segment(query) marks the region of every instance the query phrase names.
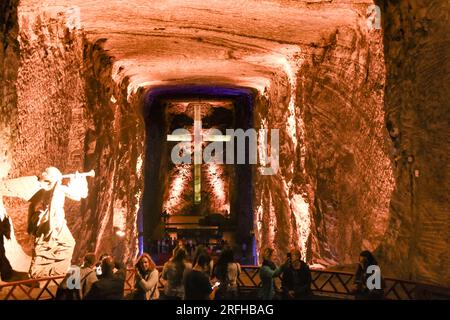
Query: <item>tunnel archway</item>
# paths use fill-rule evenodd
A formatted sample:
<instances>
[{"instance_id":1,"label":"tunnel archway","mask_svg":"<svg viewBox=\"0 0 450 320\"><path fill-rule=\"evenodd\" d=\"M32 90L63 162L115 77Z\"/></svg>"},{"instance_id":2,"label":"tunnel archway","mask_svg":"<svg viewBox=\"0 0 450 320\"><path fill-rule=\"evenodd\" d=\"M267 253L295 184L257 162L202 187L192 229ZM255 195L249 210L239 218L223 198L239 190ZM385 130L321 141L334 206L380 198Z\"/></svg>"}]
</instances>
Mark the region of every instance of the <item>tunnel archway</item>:
<instances>
[{"instance_id":1,"label":"tunnel archway","mask_svg":"<svg viewBox=\"0 0 450 320\"><path fill-rule=\"evenodd\" d=\"M170 101L182 101L186 102L199 101L228 101L232 105L231 112L232 116L226 124L229 129L240 129L245 130L253 128L253 111L256 91L250 88L219 85L180 85L176 86L159 87L150 89L144 98L143 115L145 124L146 144L144 172L145 180L141 216L137 218L141 225L138 226L140 237L139 241L141 249L149 251L149 241L161 239L166 232L165 220L162 214L164 203L170 192L171 182L175 178L170 176L170 148L174 146L167 141L167 136L176 126L188 123L190 118L185 115L182 121L179 114L176 120L168 118ZM237 243L247 243L250 249L253 242L253 188L252 184L253 168L247 160L244 164L221 164L228 167L229 177L233 182L225 184L227 189L218 191L228 193L229 205L229 228L235 228L234 239ZM187 206L190 212L181 212L176 208L168 208L175 215L195 215L208 216L215 213L212 207L201 203ZM224 121L219 112L215 112L207 117L205 129L208 127L208 123ZM192 189L192 178L181 182L185 187ZM211 192L209 185L202 183L202 194ZM194 203L194 198L189 191L190 201ZM203 168L210 164L202 164ZM234 152L235 158L238 153ZM246 156L248 160L248 150ZM193 175L188 173L188 177ZM222 175L219 179L223 179Z\"/></svg>"},{"instance_id":2,"label":"tunnel archway","mask_svg":"<svg viewBox=\"0 0 450 320\"><path fill-rule=\"evenodd\" d=\"M354 262L363 248L375 251L384 267L399 276L436 283L450 279L441 269L448 264L446 189L442 183L445 149L438 143L445 140L447 88L441 84L447 82L445 51L448 47L445 13L447 1L437 1L431 5L411 0L394 4L387 1L335 1L329 2L281 1L241 1L237 6L232 0L215 2L213 11L207 1L193 0L186 6L180 1L154 2L131 1L127 2L44 0L37 6L35 0L5 1L7 27L0 34L5 44L0 52L2 99L1 138L2 142L1 177L6 179L36 174L48 165L55 165L66 172L95 169L98 175L93 182L89 199L81 206L67 207L67 218L79 245L76 253L81 256L87 251L108 252L119 242L123 249L117 255L132 262L136 252L136 213L144 182L140 174L145 140L139 100L146 89L169 83L186 83L194 78L200 83L216 83L218 88L258 88L256 123L283 127L281 174L270 179L254 177L256 198L253 204L260 245L271 245L282 258L289 246L303 246L308 263L328 267L345 265ZM7 200L0 214L7 212L13 219L20 244L27 247L22 210L18 204ZM377 3L382 9L383 30L367 27L366 8ZM164 199L164 192L156 190L154 197ZM144 226L142 213L138 225ZM114 236L118 227L122 237Z\"/></svg>"}]
</instances>

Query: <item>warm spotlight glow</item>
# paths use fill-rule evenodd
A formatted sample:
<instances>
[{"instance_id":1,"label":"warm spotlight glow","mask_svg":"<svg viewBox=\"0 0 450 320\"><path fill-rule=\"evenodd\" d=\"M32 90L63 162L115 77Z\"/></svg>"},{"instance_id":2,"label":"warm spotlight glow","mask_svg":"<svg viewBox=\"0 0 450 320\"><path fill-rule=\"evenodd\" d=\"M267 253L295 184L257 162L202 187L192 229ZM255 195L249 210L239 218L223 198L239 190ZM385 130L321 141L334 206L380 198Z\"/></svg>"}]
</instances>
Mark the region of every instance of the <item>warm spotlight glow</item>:
<instances>
[{"instance_id":1,"label":"warm spotlight glow","mask_svg":"<svg viewBox=\"0 0 450 320\"><path fill-rule=\"evenodd\" d=\"M170 186L169 192L169 196L164 206L164 210L169 214L174 214L175 208L178 208L182 200L183 191L184 191L187 185L187 181L189 180L191 174L192 166L193 165L187 164L176 165L176 169L178 172L174 175L175 177Z\"/></svg>"},{"instance_id":2,"label":"warm spotlight glow","mask_svg":"<svg viewBox=\"0 0 450 320\"><path fill-rule=\"evenodd\" d=\"M116 233L117 236L120 237L124 237L125 236L125 232L121 230L118 230Z\"/></svg>"},{"instance_id":3,"label":"warm spotlight glow","mask_svg":"<svg viewBox=\"0 0 450 320\"><path fill-rule=\"evenodd\" d=\"M291 204L292 211L294 215L296 223L296 227L298 236L298 245L300 248L302 256L305 259L307 252L307 244L308 238L310 234L311 223L309 211L309 205L304 199L301 195L297 194L292 197Z\"/></svg>"},{"instance_id":4,"label":"warm spotlight glow","mask_svg":"<svg viewBox=\"0 0 450 320\"><path fill-rule=\"evenodd\" d=\"M224 173L224 167L220 165L216 164L209 164L207 168L207 175L206 180L207 178L208 183L211 187L216 203L214 204L215 210L221 213L226 211L230 213L230 205L227 200L228 198L226 192L226 187L223 179Z\"/></svg>"},{"instance_id":5,"label":"warm spotlight glow","mask_svg":"<svg viewBox=\"0 0 450 320\"><path fill-rule=\"evenodd\" d=\"M260 251L267 247L275 248L276 244L274 243L275 239L276 229L276 217L274 205L272 197L270 193L263 192L261 196L261 201L256 210L256 226L257 228L256 233L256 237L258 245Z\"/></svg>"}]
</instances>

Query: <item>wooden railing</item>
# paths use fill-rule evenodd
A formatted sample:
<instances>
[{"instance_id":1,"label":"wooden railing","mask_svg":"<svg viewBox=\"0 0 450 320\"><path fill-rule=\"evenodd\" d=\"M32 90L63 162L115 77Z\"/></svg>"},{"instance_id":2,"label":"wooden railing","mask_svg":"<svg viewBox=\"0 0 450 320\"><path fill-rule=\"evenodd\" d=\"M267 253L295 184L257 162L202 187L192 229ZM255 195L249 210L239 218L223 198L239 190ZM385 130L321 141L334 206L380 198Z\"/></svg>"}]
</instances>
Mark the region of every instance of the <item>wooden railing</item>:
<instances>
[{"instance_id":1,"label":"wooden railing","mask_svg":"<svg viewBox=\"0 0 450 320\"><path fill-rule=\"evenodd\" d=\"M0 300L45 300L54 299L58 285L63 280L64 276L53 277L27 280L5 283L0 285ZM450 299L450 288L444 288L408 281L389 278L384 278L385 288L385 299L394 300L437 299ZM320 296L347 299L353 299L352 289L354 274L346 272L337 271L311 270L312 276L312 281L311 288L314 294ZM257 290L260 286L261 282L259 275L259 267L255 266L242 266L242 271L238 280L238 284L241 290L249 292ZM128 269L126 274L124 292L125 295L132 291L134 286L134 269ZM158 267L160 274L159 289L163 291L164 285L161 279L161 275L162 267ZM276 279L279 285L280 279Z\"/></svg>"},{"instance_id":2,"label":"wooden railing","mask_svg":"<svg viewBox=\"0 0 450 320\"><path fill-rule=\"evenodd\" d=\"M437 299L435 298L450 299L450 288L446 288L391 278L384 278L384 285L385 299L392 300ZM339 271L311 270L312 278L311 290L318 295L350 299L354 298L352 291L354 277L353 273ZM238 279L238 284L241 289L248 290L255 290L260 287L261 283L258 266L242 266L242 271ZM129 269L127 273L125 288L126 293L130 292L134 285L134 270ZM161 291L165 287L161 279L161 273L162 267L157 267L160 274L159 287ZM279 277L276 281L279 286L280 282Z\"/></svg>"},{"instance_id":3,"label":"wooden railing","mask_svg":"<svg viewBox=\"0 0 450 320\"><path fill-rule=\"evenodd\" d=\"M50 277L35 279L31 279L12 282L7 282L0 285L0 300L49 300L54 299L56 295L56 291L60 283L64 278L64 276L53 276L55 277Z\"/></svg>"}]
</instances>

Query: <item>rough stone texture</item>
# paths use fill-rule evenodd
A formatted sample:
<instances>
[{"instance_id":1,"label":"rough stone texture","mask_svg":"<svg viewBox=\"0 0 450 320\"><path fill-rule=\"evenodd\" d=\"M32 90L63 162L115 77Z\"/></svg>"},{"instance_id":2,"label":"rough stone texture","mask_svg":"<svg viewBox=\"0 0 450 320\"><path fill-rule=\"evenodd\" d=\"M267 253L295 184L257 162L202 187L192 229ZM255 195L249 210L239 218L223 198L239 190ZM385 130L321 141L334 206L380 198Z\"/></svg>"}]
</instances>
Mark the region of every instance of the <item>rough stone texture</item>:
<instances>
[{"instance_id":1,"label":"rough stone texture","mask_svg":"<svg viewBox=\"0 0 450 320\"><path fill-rule=\"evenodd\" d=\"M17 25L7 29L2 22L2 37L10 39L0 52L2 100L0 138L9 142L1 145L1 158L8 150L13 166L9 177L39 173L48 162L66 170L95 169L97 174L91 181L89 198L68 217L77 243L77 256L94 249L97 253L112 251L130 262L136 250L136 214L143 187L144 124L140 116L144 92L163 84L201 84L232 85L252 88L256 92L254 128L280 128L280 171L274 176L256 175L254 200L255 228L259 247L273 245L280 260L290 245L300 245L309 262L329 266L354 262L361 249L375 250L385 274L433 283L449 284L448 164L448 131L449 71L448 0L414 0L382 2L384 32L366 29L366 8L372 1L170 1L146 2L141 1L23 0L21 4L19 48L16 42ZM20 203L11 202L7 212L15 218L20 216ZM126 231L124 239L114 235L117 230ZM39 6L48 6L43 15Z\"/></svg>"},{"instance_id":2,"label":"rough stone texture","mask_svg":"<svg viewBox=\"0 0 450 320\"><path fill-rule=\"evenodd\" d=\"M28 12L19 10L18 20L19 26L18 40L20 52L20 59L16 84L17 96L16 112L13 142L9 151L12 155L12 163L8 178L34 175L38 175L47 167L51 165L58 167L64 174L82 169L83 157L83 144L85 133L83 120L84 96L84 85L81 79L82 40L78 30L67 26L67 18L63 12L48 11ZM27 253L31 253L31 239L26 233L27 204L16 199L9 199L7 207L15 226L19 241L23 246ZM66 212L70 228L78 215L79 205L74 202L67 201Z\"/></svg>"},{"instance_id":3,"label":"rough stone texture","mask_svg":"<svg viewBox=\"0 0 450 320\"><path fill-rule=\"evenodd\" d=\"M176 145L180 142L171 142L167 151L167 157L162 165L167 167L167 175L164 180L165 190L163 197L164 201L163 208L169 214L191 214L195 212L199 214L217 213L224 214L226 209L230 213L230 196L227 192L229 189L230 178L232 175L233 166L224 164L218 165L209 164L201 167L201 201L197 206L192 200L194 197L194 164L185 164L175 165L170 161L171 157L171 147ZM233 120L235 117L232 103L220 101L215 103L209 103L201 105L201 112L202 128L206 134L214 134L210 129L219 130L224 134L226 129L234 127ZM193 104L179 102L168 102L166 109L166 117L168 132L163 134L171 134L176 129L183 128L193 134L194 112ZM211 144L210 147L214 146L216 144Z\"/></svg>"},{"instance_id":4,"label":"rough stone texture","mask_svg":"<svg viewBox=\"0 0 450 320\"><path fill-rule=\"evenodd\" d=\"M19 45L17 39L18 29L17 9L18 1L12 0L6 0L1 2L0 7L0 108L0 182L7 176L11 166L12 157L11 148L13 144L16 133L15 121L17 117L17 97L16 84L19 62ZM13 226L9 239L1 233L0 240L2 248L0 251L0 261L6 265L0 266L1 271L6 273L1 274L0 277L5 278L11 275L11 268L18 271L26 271L28 262L15 237L14 226ZM0 221L4 223L13 223L4 205L3 199L0 195ZM13 259L9 258L7 263L4 255L8 256L11 248L18 253Z\"/></svg>"},{"instance_id":5,"label":"rough stone texture","mask_svg":"<svg viewBox=\"0 0 450 320\"><path fill-rule=\"evenodd\" d=\"M363 27L351 28L341 27L321 41L302 48L301 54L295 58L299 66L293 98L290 91L291 83L286 76L276 82L279 92L271 91L267 110L262 106L256 106L256 122L261 116L270 128L281 128L280 139L282 143L280 150L280 174L273 177L257 176L256 185L256 209L262 244L272 244L277 250L280 259L291 245L300 245L309 262L326 266L353 263L362 249L375 249L381 241L387 228L390 195L394 184L387 147L389 143L384 125L383 99L384 69L380 31L367 32ZM295 116L294 131L280 124L289 123L291 116ZM289 109L290 99L295 99L294 114Z\"/></svg>"},{"instance_id":6,"label":"rough stone texture","mask_svg":"<svg viewBox=\"0 0 450 320\"><path fill-rule=\"evenodd\" d=\"M95 179L89 178L90 196L80 204L68 200L65 209L69 227L77 242L74 260L89 250L99 252L115 252L126 257L133 257L136 245L135 223L136 217L136 205L139 201L138 192L133 187L136 183L130 172L136 172L137 150L144 140L142 129L138 135L132 127L139 128L139 123L132 125L137 118L137 112L128 110L127 91L123 94L117 89L117 103L112 103L111 98L116 86L111 77L111 69L107 69L110 58L101 49L101 42L90 44L86 42L67 10L59 8L31 11L25 10L19 11L20 30L18 38L20 45L20 63L16 85L18 99L11 102L11 112L2 112L2 116L10 114L16 109L16 116L9 119L8 126L17 122L9 151L12 156L12 166L8 178L38 174L49 165L56 166L64 173L94 169L97 175ZM31 254L32 238L26 234L27 202L9 198L6 206L8 215L12 218L19 242L27 253ZM113 224L131 231L126 239L113 239ZM132 217L127 216L126 212L132 212ZM126 245L120 245L124 241L128 241Z\"/></svg>"},{"instance_id":7,"label":"rough stone texture","mask_svg":"<svg viewBox=\"0 0 450 320\"><path fill-rule=\"evenodd\" d=\"M69 28L66 24L67 19L61 12L43 11L38 13L21 11L19 15L19 24L20 64L17 82L18 102L18 133L13 148L14 157L11 175L17 176L34 175L38 174L49 165L57 166L62 172L72 172L79 169L79 165L83 162L82 144L85 133L83 118L85 100L83 83L81 78L82 40L78 30Z\"/></svg>"},{"instance_id":8,"label":"rough stone texture","mask_svg":"<svg viewBox=\"0 0 450 320\"><path fill-rule=\"evenodd\" d=\"M103 39L93 44L86 44L84 51L84 61L85 79L87 86L86 94L87 98L87 117L89 122L85 145L86 158L85 167L97 171L87 202L83 208L83 215L80 223L78 237L80 241L79 254L89 251L94 251L98 254L106 252L112 252L119 257L133 259L136 251L136 216L143 184L143 178L141 169L145 136L139 107L141 103L138 95L130 98L130 103L127 99L128 78L123 76L120 69L117 74L112 74L112 60L102 47ZM126 231L126 236L122 239L115 235L115 230ZM112 76L116 77L117 82L113 81Z\"/></svg>"},{"instance_id":9,"label":"rough stone texture","mask_svg":"<svg viewBox=\"0 0 450 320\"><path fill-rule=\"evenodd\" d=\"M305 129L304 143L306 147L305 174L297 174L296 179L301 183L305 178L309 188L308 193L312 208L312 246L313 260L344 263L352 263L362 249L374 250L381 242L386 231L389 214L389 203L394 183L388 148L389 144L388 134L384 124L384 69L381 39L381 32L360 27L352 29L340 28L311 52L311 61L300 69L299 105ZM295 167L302 168L300 161Z\"/></svg>"},{"instance_id":10,"label":"rough stone texture","mask_svg":"<svg viewBox=\"0 0 450 320\"><path fill-rule=\"evenodd\" d=\"M383 19L386 72L387 79L385 97L386 123L391 135L394 147L394 171L396 182L396 187L391 199L389 228L379 253L388 268L399 277L450 286L450 246L449 185L449 142L450 78L450 3L446 1L409 1L380 2L384 15Z\"/></svg>"},{"instance_id":11,"label":"rough stone texture","mask_svg":"<svg viewBox=\"0 0 450 320\"><path fill-rule=\"evenodd\" d=\"M18 58L19 47L17 39L18 30L17 9L18 1L6 0L1 2L0 9L2 13L0 16L0 59L0 108L0 179L6 178L11 165L11 154L10 149L15 129L14 125L16 117L16 113L17 95L15 83L17 78L18 68L19 63Z\"/></svg>"}]
</instances>

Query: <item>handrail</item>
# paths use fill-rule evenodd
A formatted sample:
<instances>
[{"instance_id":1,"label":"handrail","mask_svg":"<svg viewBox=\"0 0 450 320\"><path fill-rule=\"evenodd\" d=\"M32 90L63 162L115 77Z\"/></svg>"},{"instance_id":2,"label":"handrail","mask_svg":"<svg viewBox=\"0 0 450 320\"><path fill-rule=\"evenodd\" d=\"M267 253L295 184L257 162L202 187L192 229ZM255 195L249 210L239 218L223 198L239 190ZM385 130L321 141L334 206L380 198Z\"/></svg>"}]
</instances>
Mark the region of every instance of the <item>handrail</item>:
<instances>
[{"instance_id":1,"label":"handrail","mask_svg":"<svg viewBox=\"0 0 450 320\"><path fill-rule=\"evenodd\" d=\"M57 287L64 277L60 276L23 280L0 284L0 300L46 300L55 298ZM402 280L391 278L384 278L385 287L384 292L385 299L396 300L433 299L433 298L450 299L450 288L439 287L407 280ZM354 274L349 272L311 269L312 281L311 288L314 294L324 296L330 296L347 299L354 297L351 288L354 278ZM240 267L242 271L238 279L238 286L244 290L255 290L260 287L261 283L259 276L259 266L251 266L245 265ZM134 289L134 268L128 268L125 277L124 296ZM162 278L162 266L157 267L160 275L159 282L159 289L161 290L165 287ZM278 283L280 279L275 279Z\"/></svg>"},{"instance_id":2,"label":"handrail","mask_svg":"<svg viewBox=\"0 0 450 320\"><path fill-rule=\"evenodd\" d=\"M384 298L390 300L405 300L441 298L450 299L450 288L439 287L407 280L402 280L388 277L383 279L385 284L384 291ZM354 278L354 273L343 271L322 270L318 269L311 269L312 281L311 288L314 293L319 295L332 296L343 298L355 298L351 288ZM261 283L259 276L259 266L254 266L244 265L240 267L242 271L238 279L238 286L242 289L256 289L260 287ZM125 291L127 293L133 290L134 269L128 269L126 280ZM160 290L164 288L164 284L161 280L161 273L160 271L159 288ZM162 266L158 266L158 271L162 270ZM277 282L281 281L278 277Z\"/></svg>"},{"instance_id":3,"label":"handrail","mask_svg":"<svg viewBox=\"0 0 450 320\"><path fill-rule=\"evenodd\" d=\"M20 281L7 282L3 284L0 284L0 300L45 300L54 299L56 295L56 291L60 283L64 279L65 275L61 275L57 276L47 277L35 279L18 280Z\"/></svg>"}]
</instances>

